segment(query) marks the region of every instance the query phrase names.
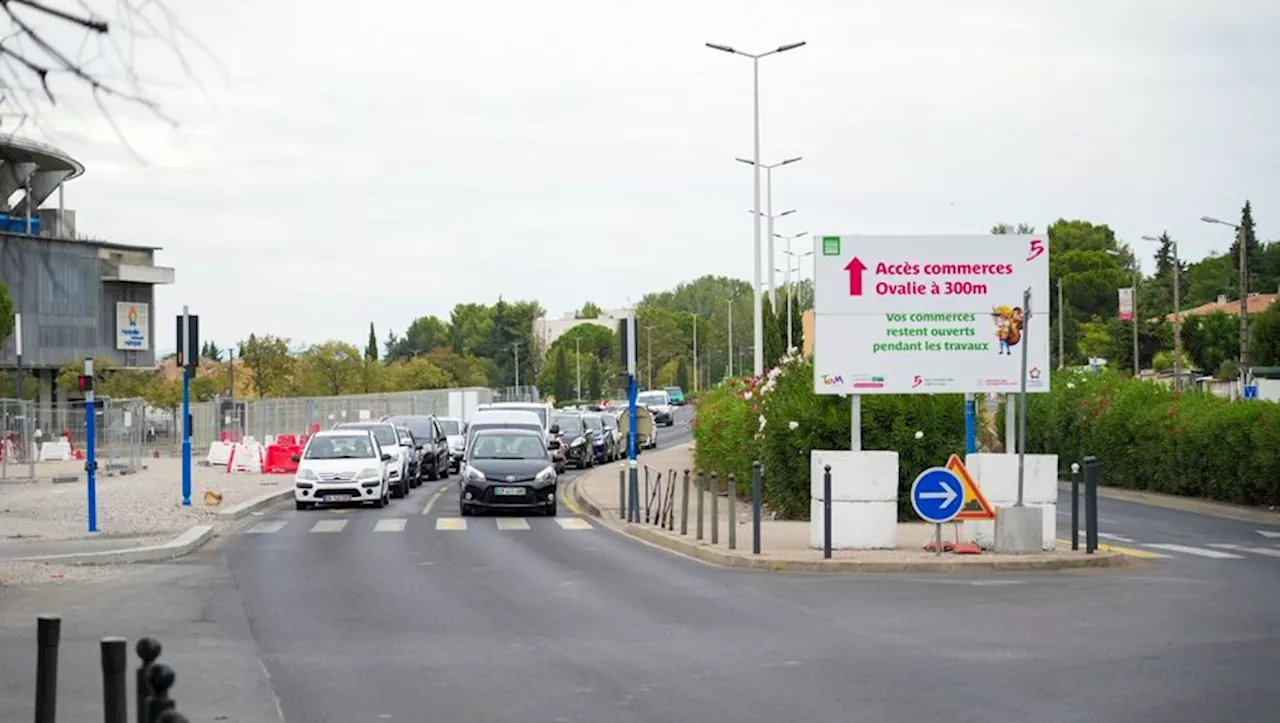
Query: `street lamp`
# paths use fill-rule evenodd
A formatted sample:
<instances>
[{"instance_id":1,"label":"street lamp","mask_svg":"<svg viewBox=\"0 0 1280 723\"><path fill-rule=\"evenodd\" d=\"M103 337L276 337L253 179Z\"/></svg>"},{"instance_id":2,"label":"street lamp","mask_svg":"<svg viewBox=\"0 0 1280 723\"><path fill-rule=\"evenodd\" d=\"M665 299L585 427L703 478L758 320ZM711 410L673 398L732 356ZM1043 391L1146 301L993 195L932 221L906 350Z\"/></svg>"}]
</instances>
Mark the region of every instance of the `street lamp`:
<instances>
[{"instance_id":1,"label":"street lamp","mask_svg":"<svg viewBox=\"0 0 1280 723\"><path fill-rule=\"evenodd\" d=\"M652 372L652 330L656 325L648 325L644 327L648 336L646 345L647 357L647 366L648 388L654 388L654 384Z\"/></svg>"},{"instance_id":2,"label":"street lamp","mask_svg":"<svg viewBox=\"0 0 1280 723\"><path fill-rule=\"evenodd\" d=\"M796 274L798 279L802 259L813 254L812 250L802 253L791 252L791 241L807 235L807 232L801 232L788 236L773 234L778 238L784 239L787 243L783 253L787 258L785 274L785 282L787 290L787 353L789 354L793 346L793 304L794 290L791 279L792 259L794 259Z\"/></svg>"},{"instance_id":3,"label":"street lamp","mask_svg":"<svg viewBox=\"0 0 1280 723\"><path fill-rule=\"evenodd\" d=\"M1175 389L1181 389L1181 371L1180 360L1181 356L1180 315L1180 267L1178 245L1177 240L1169 239L1173 255L1173 302L1175 307L1174 316L1174 334L1175 350L1174 361ZM1161 238L1150 236L1142 236L1143 240L1150 242L1163 243Z\"/></svg>"},{"instance_id":4,"label":"street lamp","mask_svg":"<svg viewBox=\"0 0 1280 723\"><path fill-rule=\"evenodd\" d=\"M580 353L580 338L575 338L575 353L576 375L576 399L580 400L584 399L582 395Z\"/></svg>"},{"instance_id":5,"label":"street lamp","mask_svg":"<svg viewBox=\"0 0 1280 723\"><path fill-rule=\"evenodd\" d=\"M692 317L693 321L693 358L694 380L694 386L693 391L697 391L699 387L698 372L698 357L697 334L697 324L698 316L695 312L689 311L683 311Z\"/></svg>"},{"instance_id":6,"label":"street lamp","mask_svg":"<svg viewBox=\"0 0 1280 723\"><path fill-rule=\"evenodd\" d=\"M802 160L802 157L792 157L773 164L760 166L766 171L766 207L765 216L768 220L766 234L768 241L767 246L768 250L767 257L770 261L770 269L768 277L768 289L772 303L776 306L776 291L774 275L772 264L775 257L773 223L774 218L786 214L773 215L772 206L772 169ZM735 158L739 162L755 166L753 161L742 158Z\"/></svg>"},{"instance_id":7,"label":"street lamp","mask_svg":"<svg viewBox=\"0 0 1280 723\"><path fill-rule=\"evenodd\" d=\"M1213 217L1202 216L1201 221L1211 224L1223 225L1235 229L1238 249L1239 263L1240 308L1239 313L1240 318L1239 353L1240 395L1243 396L1245 383L1247 378L1248 356L1248 340L1247 302L1248 294L1247 261L1247 253L1242 227Z\"/></svg>"},{"instance_id":8,"label":"street lamp","mask_svg":"<svg viewBox=\"0 0 1280 723\"><path fill-rule=\"evenodd\" d=\"M759 59L801 47L805 45L804 41L783 45L763 53L755 54L745 52L726 45L706 43L707 47L720 51L745 57L752 60L753 72L753 156L754 178L754 290L753 329L755 342L753 353L754 374L758 376L763 373L763 318L762 295L759 288L762 276L760 210L760 123L759 82Z\"/></svg>"}]
</instances>

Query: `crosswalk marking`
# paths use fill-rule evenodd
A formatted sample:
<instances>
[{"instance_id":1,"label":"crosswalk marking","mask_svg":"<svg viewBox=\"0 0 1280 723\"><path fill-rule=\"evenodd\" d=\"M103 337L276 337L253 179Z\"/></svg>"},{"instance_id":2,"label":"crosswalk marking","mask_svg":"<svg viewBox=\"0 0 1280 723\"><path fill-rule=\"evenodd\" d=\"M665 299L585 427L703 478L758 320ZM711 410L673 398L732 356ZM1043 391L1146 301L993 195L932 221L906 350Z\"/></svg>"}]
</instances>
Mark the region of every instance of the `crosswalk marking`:
<instances>
[{"instance_id":1,"label":"crosswalk marking","mask_svg":"<svg viewBox=\"0 0 1280 723\"><path fill-rule=\"evenodd\" d=\"M357 531L369 529L370 523L374 532L405 532L411 523L417 526L416 515L407 517L361 518L332 518L308 519L309 515L301 515L295 518L260 521L247 528L244 532L255 535L272 534L281 531L292 522L294 526L309 525L308 531L318 533L340 533L350 528ZM494 525L499 531L526 531L537 528L545 529L549 528L567 531L589 531L595 529L588 520L578 516L560 516L551 520L520 517L493 517ZM435 529L445 531L465 531L469 529L467 517L437 517L434 522ZM1157 553L1137 551L1146 556L1163 557ZM1060 545L1068 544L1065 540L1059 540Z\"/></svg>"},{"instance_id":2,"label":"crosswalk marking","mask_svg":"<svg viewBox=\"0 0 1280 723\"><path fill-rule=\"evenodd\" d=\"M374 532L399 532L404 530L408 520L404 518L388 518L378 520L374 527Z\"/></svg>"},{"instance_id":3,"label":"crosswalk marking","mask_svg":"<svg viewBox=\"0 0 1280 723\"><path fill-rule=\"evenodd\" d=\"M1280 538L1280 530L1266 530L1258 529L1260 530L1255 530L1258 534L1270 539Z\"/></svg>"},{"instance_id":4,"label":"crosswalk marking","mask_svg":"<svg viewBox=\"0 0 1280 723\"><path fill-rule=\"evenodd\" d=\"M1119 542L1132 544L1135 541L1129 538L1111 533L1107 533L1099 532L1097 537Z\"/></svg>"},{"instance_id":5,"label":"crosswalk marking","mask_svg":"<svg viewBox=\"0 0 1280 723\"><path fill-rule=\"evenodd\" d=\"M1243 556L1211 549L1193 547L1175 544L1165 544L1147 544L1146 547L1172 552L1176 552L1213 559L1244 559Z\"/></svg>"},{"instance_id":6,"label":"crosswalk marking","mask_svg":"<svg viewBox=\"0 0 1280 723\"><path fill-rule=\"evenodd\" d=\"M332 533L341 532L347 523L348 520L340 519L338 520L320 520L314 523L310 530L315 533Z\"/></svg>"},{"instance_id":7,"label":"crosswalk marking","mask_svg":"<svg viewBox=\"0 0 1280 723\"><path fill-rule=\"evenodd\" d=\"M1210 547L1237 551L1260 555L1280 558L1280 549L1257 547L1252 547L1244 545L1232 544L1211 544Z\"/></svg>"},{"instance_id":8,"label":"crosswalk marking","mask_svg":"<svg viewBox=\"0 0 1280 723\"><path fill-rule=\"evenodd\" d=\"M555 521L563 530L592 530L591 526L586 520L579 518L571 518L573 517L563 518L557 517Z\"/></svg>"},{"instance_id":9,"label":"crosswalk marking","mask_svg":"<svg viewBox=\"0 0 1280 723\"><path fill-rule=\"evenodd\" d=\"M277 532L284 527L287 521L283 520L268 521L257 523L247 531L253 534L268 534Z\"/></svg>"},{"instance_id":10,"label":"crosswalk marking","mask_svg":"<svg viewBox=\"0 0 1280 723\"><path fill-rule=\"evenodd\" d=\"M436 519L436 530L461 531L467 529L467 521L461 518L441 517Z\"/></svg>"},{"instance_id":11,"label":"crosswalk marking","mask_svg":"<svg viewBox=\"0 0 1280 723\"><path fill-rule=\"evenodd\" d=\"M1168 558L1168 555L1152 552L1131 547L1125 547L1100 543L1098 549L1108 552L1117 552L1129 557L1144 559L1161 559ZM1057 539L1057 545L1064 549L1069 548L1071 544L1069 540L1063 539ZM1081 551L1085 549L1085 537L1082 532L1079 537L1080 547Z\"/></svg>"},{"instance_id":12,"label":"crosswalk marking","mask_svg":"<svg viewBox=\"0 0 1280 723\"><path fill-rule=\"evenodd\" d=\"M501 517L496 519L497 529L507 531L520 530L530 530L528 520L521 518L503 518Z\"/></svg>"}]
</instances>

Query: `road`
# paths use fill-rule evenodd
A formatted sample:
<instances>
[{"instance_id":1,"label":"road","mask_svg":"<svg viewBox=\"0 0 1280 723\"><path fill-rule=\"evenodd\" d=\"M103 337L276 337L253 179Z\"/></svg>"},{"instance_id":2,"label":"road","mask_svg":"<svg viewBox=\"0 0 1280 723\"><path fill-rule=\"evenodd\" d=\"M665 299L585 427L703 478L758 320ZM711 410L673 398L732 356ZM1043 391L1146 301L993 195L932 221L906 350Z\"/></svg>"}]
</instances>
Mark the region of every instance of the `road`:
<instances>
[{"instance_id":1,"label":"road","mask_svg":"<svg viewBox=\"0 0 1280 723\"><path fill-rule=\"evenodd\" d=\"M843 576L763 573L715 568L656 550L570 514L554 518L459 517L455 497L436 482L383 510L271 512L249 530L179 565L155 566L84 596L73 614L92 615L119 585L150 586L149 597L136 592L123 603L197 617L190 630L168 621L160 626L188 686L178 697L205 719L302 722L419 721L677 722L696 721L1056 722L1270 720L1280 687L1280 634L1275 603L1280 594L1280 558L1212 545L1280 549L1249 525L1101 499L1103 530L1160 555L1123 570L1049 574ZM12 606L5 608L0 673L8 680L29 680L33 646L16 665L9 651ZM146 629L119 614L82 626L98 635ZM0 698L0 720L29 716L29 696ZM1151 546L1166 544L1228 552L1233 558L1209 558ZM663 445L686 442L688 432L664 436ZM204 609L192 604L201 594L211 601Z\"/></svg>"}]
</instances>

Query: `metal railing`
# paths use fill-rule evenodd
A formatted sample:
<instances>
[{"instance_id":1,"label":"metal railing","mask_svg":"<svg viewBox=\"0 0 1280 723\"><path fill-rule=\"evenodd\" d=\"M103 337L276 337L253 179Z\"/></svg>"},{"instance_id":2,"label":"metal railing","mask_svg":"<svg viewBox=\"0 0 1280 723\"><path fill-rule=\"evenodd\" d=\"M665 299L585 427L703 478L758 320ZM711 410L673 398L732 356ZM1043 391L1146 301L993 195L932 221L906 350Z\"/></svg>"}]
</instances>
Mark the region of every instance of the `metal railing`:
<instances>
[{"instance_id":1,"label":"metal railing","mask_svg":"<svg viewBox=\"0 0 1280 723\"><path fill-rule=\"evenodd\" d=\"M728 519L725 523L728 549L737 550L737 517L739 504L736 474L729 474L723 486L716 471L705 474L699 469L693 476L687 468L681 475L673 468L665 473L646 464L632 492L629 483L629 475L625 466L620 467L618 480L619 514L627 523L651 525L674 533L676 514L680 516L680 536L690 535L690 514L694 516L694 540L703 541L709 535L709 544L720 545L720 496L724 492ZM752 478L750 503L752 554L762 554L762 515L763 468L759 460L752 463Z\"/></svg>"},{"instance_id":2,"label":"metal railing","mask_svg":"<svg viewBox=\"0 0 1280 723\"><path fill-rule=\"evenodd\" d=\"M3 445L0 449L0 479L35 479L41 445L68 436L73 447L84 447L87 441L87 421L85 404L81 402L47 403L13 400L0 400L0 422ZM98 451L100 468L106 474L129 473L137 471L145 454L144 448L148 441L147 406L142 399L113 399L103 397L95 405L95 443Z\"/></svg>"}]
</instances>

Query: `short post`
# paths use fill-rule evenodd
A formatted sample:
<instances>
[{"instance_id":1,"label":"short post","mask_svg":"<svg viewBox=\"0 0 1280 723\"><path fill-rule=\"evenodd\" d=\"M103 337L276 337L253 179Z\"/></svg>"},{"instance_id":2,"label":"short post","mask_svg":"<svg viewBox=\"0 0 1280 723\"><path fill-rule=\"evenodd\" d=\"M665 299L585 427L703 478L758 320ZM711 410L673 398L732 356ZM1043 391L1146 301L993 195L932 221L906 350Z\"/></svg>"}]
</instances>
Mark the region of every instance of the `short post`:
<instances>
[{"instance_id":1,"label":"short post","mask_svg":"<svg viewBox=\"0 0 1280 723\"><path fill-rule=\"evenodd\" d=\"M718 472L714 471L711 474L710 504L711 532L711 544L718 544L719 536L718 513L718 493L719 485Z\"/></svg>"},{"instance_id":2,"label":"short post","mask_svg":"<svg viewBox=\"0 0 1280 723\"><path fill-rule=\"evenodd\" d=\"M37 640L38 644L34 723L55 723L56 713L58 657L60 640L60 617L51 615L40 615L37 622Z\"/></svg>"},{"instance_id":3,"label":"short post","mask_svg":"<svg viewBox=\"0 0 1280 723\"><path fill-rule=\"evenodd\" d=\"M650 496L649 492L650 486L650 477L648 464L644 466L644 486L643 490L644 510L644 522L647 524L650 520Z\"/></svg>"},{"instance_id":4,"label":"short post","mask_svg":"<svg viewBox=\"0 0 1280 723\"><path fill-rule=\"evenodd\" d=\"M128 659L127 640L119 637L108 637L101 640L100 644L103 681L103 703L105 723L128 723L127 673Z\"/></svg>"},{"instance_id":5,"label":"short post","mask_svg":"<svg viewBox=\"0 0 1280 723\"><path fill-rule=\"evenodd\" d=\"M689 496L690 474L690 470L685 469L683 475L682 488L681 521L681 536L687 535L688 529Z\"/></svg>"},{"instance_id":6,"label":"short post","mask_svg":"<svg viewBox=\"0 0 1280 723\"><path fill-rule=\"evenodd\" d=\"M1072 531L1071 540L1071 549L1078 552L1079 546L1079 475L1080 467L1079 463L1073 462L1071 466L1071 527Z\"/></svg>"},{"instance_id":7,"label":"short post","mask_svg":"<svg viewBox=\"0 0 1280 723\"><path fill-rule=\"evenodd\" d=\"M943 547L942 538L942 524L936 522L935 527L935 556L941 556Z\"/></svg>"},{"instance_id":8,"label":"short post","mask_svg":"<svg viewBox=\"0 0 1280 723\"><path fill-rule=\"evenodd\" d=\"M830 559L832 555L832 517L831 498L832 490L831 465L824 465L823 490L823 559Z\"/></svg>"},{"instance_id":9,"label":"short post","mask_svg":"<svg viewBox=\"0 0 1280 723\"><path fill-rule=\"evenodd\" d=\"M150 666L148 673L148 680L152 693L147 703L148 723L158 723L166 712L174 710L175 703L169 695L169 691L175 682L176 676L173 670L167 665L163 663L155 663Z\"/></svg>"},{"instance_id":10,"label":"short post","mask_svg":"<svg viewBox=\"0 0 1280 723\"><path fill-rule=\"evenodd\" d=\"M667 531L674 531L675 525L675 512L674 508L675 502L675 493L677 473L674 469L669 471L668 478L667 500L665 507L666 511ZM687 480L687 469L685 477Z\"/></svg>"},{"instance_id":11,"label":"short post","mask_svg":"<svg viewBox=\"0 0 1280 723\"><path fill-rule=\"evenodd\" d=\"M697 471L697 487L696 516L696 531L695 540L702 540L704 537L704 496L705 480L702 470Z\"/></svg>"},{"instance_id":12,"label":"short post","mask_svg":"<svg viewBox=\"0 0 1280 723\"><path fill-rule=\"evenodd\" d=\"M624 519L627 515L626 506L626 479L625 466L620 465L619 470L619 481L618 485L619 499L619 517Z\"/></svg>"},{"instance_id":13,"label":"short post","mask_svg":"<svg viewBox=\"0 0 1280 723\"><path fill-rule=\"evenodd\" d=\"M736 549L736 530L737 526L736 513L736 475L732 473L728 476L728 547L731 551Z\"/></svg>"},{"instance_id":14,"label":"short post","mask_svg":"<svg viewBox=\"0 0 1280 723\"><path fill-rule=\"evenodd\" d=\"M1084 472L1086 519L1086 554L1092 554L1096 551L1098 544L1097 497L1098 478L1097 458L1091 455L1084 458Z\"/></svg>"},{"instance_id":15,"label":"short post","mask_svg":"<svg viewBox=\"0 0 1280 723\"><path fill-rule=\"evenodd\" d=\"M157 641L151 638L141 638L135 646L136 653L142 662L136 670L135 677L136 711L136 723L153 723L148 708L151 696L150 675L151 668L161 652L161 646Z\"/></svg>"},{"instance_id":16,"label":"short post","mask_svg":"<svg viewBox=\"0 0 1280 723\"><path fill-rule=\"evenodd\" d=\"M762 466L759 460L752 462L753 472L752 486L753 526L753 535L752 552L757 555L761 553L761 527L762 505Z\"/></svg>"}]
</instances>

